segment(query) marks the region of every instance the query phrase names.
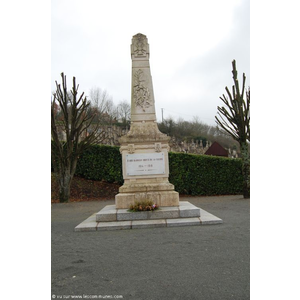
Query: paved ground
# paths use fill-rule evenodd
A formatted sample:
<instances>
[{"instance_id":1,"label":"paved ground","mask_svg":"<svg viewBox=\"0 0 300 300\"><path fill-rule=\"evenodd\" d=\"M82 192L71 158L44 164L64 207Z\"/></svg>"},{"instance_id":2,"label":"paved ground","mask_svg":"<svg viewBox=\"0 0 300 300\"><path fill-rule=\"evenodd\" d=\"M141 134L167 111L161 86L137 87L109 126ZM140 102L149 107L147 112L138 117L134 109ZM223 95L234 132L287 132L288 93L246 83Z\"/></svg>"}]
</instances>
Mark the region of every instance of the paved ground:
<instances>
[{"instance_id":1,"label":"paved ground","mask_svg":"<svg viewBox=\"0 0 300 300\"><path fill-rule=\"evenodd\" d=\"M71 299L75 296L79 299L139 299L143 300L178 299L191 299L215 300L238 299L245 300L250 299L250 201L244 199L240 196L224 196L220 197L197 197L179 198L183 201L188 201L222 219L224 223L219 225L194 226L184 227L146 229L94 232L74 232L74 228L85 219L105 206L114 203L114 201L69 203L70 204L52 204L52 299Z\"/></svg>"}]
</instances>

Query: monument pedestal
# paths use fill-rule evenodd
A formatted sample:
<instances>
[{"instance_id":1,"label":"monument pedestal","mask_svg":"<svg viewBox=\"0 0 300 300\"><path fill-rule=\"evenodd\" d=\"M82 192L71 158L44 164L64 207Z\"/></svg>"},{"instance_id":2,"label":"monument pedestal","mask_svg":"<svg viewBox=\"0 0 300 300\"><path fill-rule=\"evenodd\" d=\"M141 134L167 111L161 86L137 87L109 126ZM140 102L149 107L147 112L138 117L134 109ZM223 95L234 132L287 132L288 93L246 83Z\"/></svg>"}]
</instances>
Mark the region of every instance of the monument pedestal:
<instances>
[{"instance_id":1,"label":"monument pedestal","mask_svg":"<svg viewBox=\"0 0 300 300\"><path fill-rule=\"evenodd\" d=\"M161 207L172 206L179 206L179 196L178 192L174 191L174 185L168 181L169 172L168 151L168 145L166 142L166 135L163 140L151 140L147 135L147 140L142 136L138 136L140 137L139 141L145 141L142 143L134 144L135 140L131 139L129 135L121 138L121 146L120 150L122 154L122 165L124 182L115 198L116 208L128 208L136 201L150 200L154 203Z\"/></svg>"},{"instance_id":2,"label":"monument pedestal","mask_svg":"<svg viewBox=\"0 0 300 300\"><path fill-rule=\"evenodd\" d=\"M128 193L121 193L117 195L115 199L116 207L117 208L127 208L136 201L151 200L160 207L170 207L179 206L179 196L177 192L175 191L168 191L162 192L152 191L154 192L149 191L151 192L140 193L142 192Z\"/></svg>"},{"instance_id":3,"label":"monument pedestal","mask_svg":"<svg viewBox=\"0 0 300 300\"><path fill-rule=\"evenodd\" d=\"M178 207L162 207L156 211L131 212L126 209L117 209L115 205L108 205L98 212L92 215L84 221L74 228L76 232L89 231L118 230L131 229L153 228L164 227L187 226L212 225L222 224L223 220L215 216L202 209L195 206L187 201L180 201Z\"/></svg>"},{"instance_id":4,"label":"monument pedestal","mask_svg":"<svg viewBox=\"0 0 300 300\"><path fill-rule=\"evenodd\" d=\"M178 192L174 191L174 185L168 181L168 176L169 172L167 167L168 163L168 153L160 152L161 153L149 152L141 152L137 149L136 154L129 154L126 152L122 153L123 159L123 169L124 185L120 187L119 192L115 198L116 208L128 208L136 201L150 200L159 206L179 206L179 196ZM150 172L160 173L164 173L162 174L151 175ZM146 175L137 175L140 173L146 173ZM130 174L137 174L135 175L128 175Z\"/></svg>"}]
</instances>

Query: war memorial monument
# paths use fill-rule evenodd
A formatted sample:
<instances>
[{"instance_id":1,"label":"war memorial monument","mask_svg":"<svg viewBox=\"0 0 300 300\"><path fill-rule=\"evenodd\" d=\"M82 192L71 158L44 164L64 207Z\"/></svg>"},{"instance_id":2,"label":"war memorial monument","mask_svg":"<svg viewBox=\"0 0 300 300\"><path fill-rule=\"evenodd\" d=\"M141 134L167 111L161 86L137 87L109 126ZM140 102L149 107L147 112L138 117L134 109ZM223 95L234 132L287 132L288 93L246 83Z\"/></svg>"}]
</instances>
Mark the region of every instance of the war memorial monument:
<instances>
[{"instance_id":1,"label":"war memorial monument","mask_svg":"<svg viewBox=\"0 0 300 300\"><path fill-rule=\"evenodd\" d=\"M131 93L131 122L130 131L119 139L121 145L120 150L122 157L122 167L124 183L119 189L119 193L115 197L115 205L108 205L75 227L75 231L87 231L160 227L214 224L222 223L222 220L186 201L180 201L178 192L174 191L174 185L169 182L169 167L168 154L170 137L160 132L157 125L155 109L155 101L149 59L149 45L146 35L139 33L133 36L131 47L132 70ZM154 211L147 211L135 212L129 211L130 205L142 200L149 200L158 205L159 209Z\"/></svg>"}]
</instances>

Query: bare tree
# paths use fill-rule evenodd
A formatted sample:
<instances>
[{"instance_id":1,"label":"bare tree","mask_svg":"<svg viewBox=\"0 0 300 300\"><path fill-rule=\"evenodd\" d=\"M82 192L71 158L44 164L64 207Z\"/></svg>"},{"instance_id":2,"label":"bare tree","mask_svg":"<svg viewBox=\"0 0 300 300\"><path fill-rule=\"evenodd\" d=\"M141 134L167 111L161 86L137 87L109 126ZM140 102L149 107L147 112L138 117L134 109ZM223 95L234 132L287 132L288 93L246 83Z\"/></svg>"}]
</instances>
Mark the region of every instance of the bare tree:
<instances>
[{"instance_id":1,"label":"bare tree","mask_svg":"<svg viewBox=\"0 0 300 300\"><path fill-rule=\"evenodd\" d=\"M128 128L130 123L131 116L130 111L131 113L131 107L129 103L125 100L124 100L118 104L117 108L118 114L118 118L120 118L124 127L125 127L127 131Z\"/></svg>"},{"instance_id":2,"label":"bare tree","mask_svg":"<svg viewBox=\"0 0 300 300\"><path fill-rule=\"evenodd\" d=\"M117 121L118 115L117 107L115 105L112 99L109 99L106 104L106 112L107 122L111 125Z\"/></svg>"},{"instance_id":3,"label":"bare tree","mask_svg":"<svg viewBox=\"0 0 300 300\"><path fill-rule=\"evenodd\" d=\"M70 185L75 172L78 159L80 154L92 144L101 142L104 138L104 132L99 130L100 126L100 120L95 121L96 114L83 92L79 97L78 92L79 85L76 86L76 80L73 76L73 86L70 92L67 91L66 76L61 72L62 86L56 82L56 90L51 101L51 134L52 138L51 151L51 157L54 170L59 187L59 196L60 202L68 202L70 197ZM62 127L65 135L65 140L64 142L59 138L58 127ZM60 115L58 119L58 111L60 111Z\"/></svg>"},{"instance_id":4,"label":"bare tree","mask_svg":"<svg viewBox=\"0 0 300 300\"><path fill-rule=\"evenodd\" d=\"M216 123L239 143L242 159L242 169L244 180L243 193L245 198L250 198L250 88L246 91L245 86L246 77L243 73L243 82L242 91L240 91L239 83L237 77L236 63L234 59L232 62L234 86L232 88L232 95L227 87L225 88L228 95L228 98L223 94L220 98L226 106L224 107L217 107L219 117L216 116ZM244 98L244 94L246 94L246 101Z\"/></svg>"},{"instance_id":5,"label":"bare tree","mask_svg":"<svg viewBox=\"0 0 300 300\"><path fill-rule=\"evenodd\" d=\"M117 118L117 108L114 104L112 97L110 96L106 90L103 90L99 88L94 88L90 90L90 97L92 104L92 105L98 112L98 116L103 118L105 120L106 124L107 125L111 125Z\"/></svg>"},{"instance_id":6,"label":"bare tree","mask_svg":"<svg viewBox=\"0 0 300 300\"><path fill-rule=\"evenodd\" d=\"M92 106L96 107L101 114L105 113L107 108L107 102L112 100L111 96L110 96L106 90L103 90L99 88L92 88L90 91L89 96Z\"/></svg>"}]
</instances>

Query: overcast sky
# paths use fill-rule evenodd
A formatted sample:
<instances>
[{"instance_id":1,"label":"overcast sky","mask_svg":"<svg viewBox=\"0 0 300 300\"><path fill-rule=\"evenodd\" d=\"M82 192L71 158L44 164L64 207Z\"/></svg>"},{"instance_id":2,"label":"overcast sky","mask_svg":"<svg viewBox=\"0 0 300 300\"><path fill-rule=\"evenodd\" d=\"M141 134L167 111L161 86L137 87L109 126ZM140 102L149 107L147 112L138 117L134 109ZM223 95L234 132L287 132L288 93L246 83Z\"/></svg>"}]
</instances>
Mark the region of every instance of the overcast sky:
<instances>
[{"instance_id":1,"label":"overcast sky","mask_svg":"<svg viewBox=\"0 0 300 300\"><path fill-rule=\"evenodd\" d=\"M68 88L71 88L72 79L75 75L80 91L88 95L91 88L98 87L108 92L116 105L123 100L131 101L131 64L130 47L132 36L140 32L147 36L150 47L150 65L153 83L157 119L161 122L161 108L164 108L164 118L171 117L192 120L195 115L201 121L210 125L216 125L214 120L218 105L223 105L219 98L225 91L225 86L233 86L232 73L232 59L236 60L240 81L244 72L247 76L246 85L250 87L250 0L199 0L173 1L163 0L146 2L133 0L51 0L51 88L55 91L55 80L60 81L60 72L67 74Z\"/></svg>"}]
</instances>

